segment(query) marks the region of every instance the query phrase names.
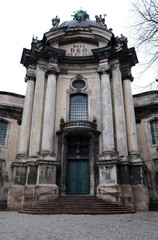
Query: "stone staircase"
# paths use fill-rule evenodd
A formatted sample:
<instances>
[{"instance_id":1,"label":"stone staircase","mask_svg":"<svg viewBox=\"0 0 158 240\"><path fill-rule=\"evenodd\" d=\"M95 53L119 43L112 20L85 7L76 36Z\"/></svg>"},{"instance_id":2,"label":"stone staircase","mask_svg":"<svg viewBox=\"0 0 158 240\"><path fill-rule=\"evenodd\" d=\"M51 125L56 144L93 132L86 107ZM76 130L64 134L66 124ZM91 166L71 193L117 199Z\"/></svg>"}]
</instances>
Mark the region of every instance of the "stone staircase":
<instances>
[{"instance_id":1,"label":"stone staircase","mask_svg":"<svg viewBox=\"0 0 158 240\"><path fill-rule=\"evenodd\" d=\"M96 197L92 196L63 196L58 198L47 202L45 201L41 201L37 203L32 207L22 207L24 208L20 211L20 213L33 214L74 214L78 215L81 214L97 215L114 214L120 214L135 213L135 211L121 206L117 204L114 204L107 202L101 200Z\"/></svg>"}]
</instances>

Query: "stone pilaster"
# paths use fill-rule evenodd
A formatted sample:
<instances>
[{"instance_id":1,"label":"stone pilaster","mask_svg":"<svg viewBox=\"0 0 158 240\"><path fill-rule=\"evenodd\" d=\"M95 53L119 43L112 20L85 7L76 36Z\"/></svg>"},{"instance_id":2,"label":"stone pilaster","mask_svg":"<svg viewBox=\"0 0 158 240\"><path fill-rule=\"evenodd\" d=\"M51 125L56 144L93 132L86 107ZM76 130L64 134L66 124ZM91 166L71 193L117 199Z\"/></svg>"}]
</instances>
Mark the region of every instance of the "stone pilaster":
<instances>
[{"instance_id":1,"label":"stone pilaster","mask_svg":"<svg viewBox=\"0 0 158 240\"><path fill-rule=\"evenodd\" d=\"M47 78L46 94L45 101L44 116L43 127L42 146L42 153L49 154L51 155L53 153L54 149L54 131L55 117L56 99L56 74L59 73L59 69L56 64L50 64L48 67L47 74L48 80Z\"/></svg>"},{"instance_id":2,"label":"stone pilaster","mask_svg":"<svg viewBox=\"0 0 158 240\"><path fill-rule=\"evenodd\" d=\"M27 83L27 88L25 98L23 111L22 122L21 128L19 145L18 154L23 154L28 155L29 143L30 139L30 135L32 116L33 103L34 95L34 91L35 81L36 75L34 67L30 66L27 71L25 80Z\"/></svg>"},{"instance_id":3,"label":"stone pilaster","mask_svg":"<svg viewBox=\"0 0 158 240\"><path fill-rule=\"evenodd\" d=\"M114 202L119 202L120 192L120 187L117 183L117 158L115 150L114 135L113 115L112 104L111 89L110 74L110 70L109 65L107 60L103 61L105 62L102 61L99 66L98 71L100 73L101 77L101 86L100 84L101 92L101 102L102 124L102 153L98 160L97 164L99 168L99 184L97 187L97 196L102 199L107 200Z\"/></svg>"},{"instance_id":4,"label":"stone pilaster","mask_svg":"<svg viewBox=\"0 0 158 240\"><path fill-rule=\"evenodd\" d=\"M40 151L41 141L42 129L43 117L44 95L45 97L45 75L46 67L44 62L40 61L37 66L36 81L34 98L33 111L32 119L31 134L30 139L29 156L36 156L38 155Z\"/></svg>"},{"instance_id":5,"label":"stone pilaster","mask_svg":"<svg viewBox=\"0 0 158 240\"><path fill-rule=\"evenodd\" d=\"M130 164L130 182L131 186L123 185L122 186L122 193L123 197L126 201L124 205L130 206L130 202L126 196L131 196L134 209L138 211L147 211L149 203L148 198L148 191L145 185L144 178L145 174L143 161L139 153L139 149L137 137L136 123L135 118L134 107L131 86L131 82L133 78L131 74L131 67L126 63L127 64L123 63L121 67L122 76L123 84L123 92L125 109L126 127L127 131L128 151L128 157Z\"/></svg>"},{"instance_id":6,"label":"stone pilaster","mask_svg":"<svg viewBox=\"0 0 158 240\"><path fill-rule=\"evenodd\" d=\"M101 93L101 103L102 123L102 156L103 158L108 160L114 157L115 156L114 151L115 153L114 140L114 135L113 122L112 103L111 94L110 77L110 73L108 61L106 60L107 61L102 62L97 70L100 75L100 79L101 85L100 83Z\"/></svg>"},{"instance_id":7,"label":"stone pilaster","mask_svg":"<svg viewBox=\"0 0 158 240\"><path fill-rule=\"evenodd\" d=\"M127 144L126 125L125 120L124 103L123 94L122 83L122 79L121 74L119 61L117 60L111 62L112 70L112 83L113 95L114 115L115 134L116 142L116 146L120 162L121 161L126 162L127 160L128 151L127 150Z\"/></svg>"},{"instance_id":8,"label":"stone pilaster","mask_svg":"<svg viewBox=\"0 0 158 240\"><path fill-rule=\"evenodd\" d=\"M95 166L94 168L95 164L95 160L96 162L95 156L95 152L96 138L94 133L93 132L89 132L88 134L90 139L89 144L89 154L90 170L90 195L95 195L95 171L94 173Z\"/></svg>"},{"instance_id":9,"label":"stone pilaster","mask_svg":"<svg viewBox=\"0 0 158 240\"><path fill-rule=\"evenodd\" d=\"M67 138L69 134L66 132L64 132L60 137L60 153L61 153L59 157L60 157L61 170L61 174L60 178L61 176L60 187L60 194L66 194L66 170L67 166L66 162L67 158L67 149L68 151L67 142Z\"/></svg>"},{"instance_id":10,"label":"stone pilaster","mask_svg":"<svg viewBox=\"0 0 158 240\"><path fill-rule=\"evenodd\" d=\"M133 80L131 73L130 67L127 64L122 66L122 72L123 86L124 100L125 110L126 126L127 132L128 148L129 160L132 162L142 162L142 161L139 155L139 150L137 136L136 124L135 117L133 100L131 86L131 80Z\"/></svg>"}]
</instances>

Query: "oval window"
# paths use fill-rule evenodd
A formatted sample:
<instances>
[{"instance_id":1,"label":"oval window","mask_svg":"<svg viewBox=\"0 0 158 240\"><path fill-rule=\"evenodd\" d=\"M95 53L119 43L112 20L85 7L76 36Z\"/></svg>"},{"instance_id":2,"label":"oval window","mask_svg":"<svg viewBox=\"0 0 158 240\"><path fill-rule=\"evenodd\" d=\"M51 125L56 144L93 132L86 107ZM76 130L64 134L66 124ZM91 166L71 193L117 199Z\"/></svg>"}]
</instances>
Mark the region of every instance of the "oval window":
<instances>
[{"instance_id":1,"label":"oval window","mask_svg":"<svg viewBox=\"0 0 158 240\"><path fill-rule=\"evenodd\" d=\"M75 80L75 82L74 80L72 84L73 88L80 90L84 88L85 86L85 82L82 80Z\"/></svg>"}]
</instances>

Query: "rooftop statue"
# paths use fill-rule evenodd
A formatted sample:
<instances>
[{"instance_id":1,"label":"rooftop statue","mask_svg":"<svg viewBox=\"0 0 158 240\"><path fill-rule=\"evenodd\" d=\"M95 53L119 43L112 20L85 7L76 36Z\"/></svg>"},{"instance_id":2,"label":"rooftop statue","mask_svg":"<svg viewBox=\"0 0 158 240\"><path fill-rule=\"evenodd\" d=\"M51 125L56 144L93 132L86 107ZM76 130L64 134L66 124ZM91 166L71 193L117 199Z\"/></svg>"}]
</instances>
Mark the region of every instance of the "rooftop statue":
<instances>
[{"instance_id":1,"label":"rooftop statue","mask_svg":"<svg viewBox=\"0 0 158 240\"><path fill-rule=\"evenodd\" d=\"M97 25L101 27L107 27L107 25L105 23L105 18L102 17L102 15L97 16L99 15L97 15L95 16Z\"/></svg>"},{"instance_id":2,"label":"rooftop statue","mask_svg":"<svg viewBox=\"0 0 158 240\"><path fill-rule=\"evenodd\" d=\"M57 15L56 17L52 19L52 25L54 28L59 26L60 21L60 17L59 19Z\"/></svg>"},{"instance_id":3,"label":"rooftop statue","mask_svg":"<svg viewBox=\"0 0 158 240\"><path fill-rule=\"evenodd\" d=\"M127 45L128 41L127 37L125 37L122 33L120 37L117 36L116 39L116 49L119 50L123 48L123 49L127 49Z\"/></svg>"},{"instance_id":4,"label":"rooftop statue","mask_svg":"<svg viewBox=\"0 0 158 240\"><path fill-rule=\"evenodd\" d=\"M81 10L77 10L79 11L74 12L75 14L71 16L73 16L73 20L76 20L80 22L85 20L90 18L89 17L89 16L86 11Z\"/></svg>"}]
</instances>

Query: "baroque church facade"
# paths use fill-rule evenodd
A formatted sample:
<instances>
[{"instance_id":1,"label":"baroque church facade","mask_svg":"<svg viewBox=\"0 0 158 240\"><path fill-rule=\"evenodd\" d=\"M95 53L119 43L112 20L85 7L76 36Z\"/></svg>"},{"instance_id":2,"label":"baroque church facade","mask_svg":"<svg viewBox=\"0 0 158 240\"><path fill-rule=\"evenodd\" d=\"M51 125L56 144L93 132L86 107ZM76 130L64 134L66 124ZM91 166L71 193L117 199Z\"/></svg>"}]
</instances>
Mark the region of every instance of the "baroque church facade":
<instances>
[{"instance_id":1,"label":"baroque church facade","mask_svg":"<svg viewBox=\"0 0 158 240\"><path fill-rule=\"evenodd\" d=\"M91 195L111 202L115 202L138 211L148 211L150 200L158 199L158 190L157 186L158 178L158 106L157 91L143 93L132 96L131 85L133 78L130 70L139 62L134 48L128 48L127 38L122 35L118 37L105 25L105 19L101 16L95 16L95 20L91 20L86 12L79 10L74 15L74 19L61 24L58 17L52 19L52 28L44 34L42 40L32 38L31 49L23 49L21 64L26 67L26 97L19 95L0 91L0 202L6 201L8 210L19 210L23 206L32 206L35 201L49 199L67 195Z\"/></svg>"}]
</instances>

